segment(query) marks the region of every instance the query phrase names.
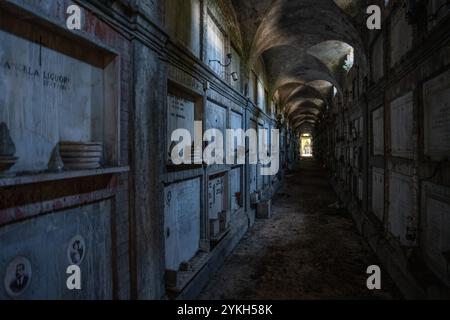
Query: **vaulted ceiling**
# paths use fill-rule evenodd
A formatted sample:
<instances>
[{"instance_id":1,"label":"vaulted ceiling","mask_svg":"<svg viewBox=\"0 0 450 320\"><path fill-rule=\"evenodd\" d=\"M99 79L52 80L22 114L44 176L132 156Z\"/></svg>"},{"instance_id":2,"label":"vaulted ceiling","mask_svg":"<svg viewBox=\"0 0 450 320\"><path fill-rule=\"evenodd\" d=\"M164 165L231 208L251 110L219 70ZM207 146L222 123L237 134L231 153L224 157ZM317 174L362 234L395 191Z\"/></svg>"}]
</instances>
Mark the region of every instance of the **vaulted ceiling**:
<instances>
[{"instance_id":1,"label":"vaulted ceiling","mask_svg":"<svg viewBox=\"0 0 450 320\"><path fill-rule=\"evenodd\" d=\"M359 33L355 27L354 18L362 8L363 0L232 0L241 29L244 48L248 50L248 64L252 67L260 58L264 62L272 95L283 108L284 113L292 128L300 129L303 125L310 126L315 124L332 96L335 87L339 92L343 86L347 71L343 69L344 62L349 54L354 52L357 63L365 64L364 52Z\"/></svg>"}]
</instances>

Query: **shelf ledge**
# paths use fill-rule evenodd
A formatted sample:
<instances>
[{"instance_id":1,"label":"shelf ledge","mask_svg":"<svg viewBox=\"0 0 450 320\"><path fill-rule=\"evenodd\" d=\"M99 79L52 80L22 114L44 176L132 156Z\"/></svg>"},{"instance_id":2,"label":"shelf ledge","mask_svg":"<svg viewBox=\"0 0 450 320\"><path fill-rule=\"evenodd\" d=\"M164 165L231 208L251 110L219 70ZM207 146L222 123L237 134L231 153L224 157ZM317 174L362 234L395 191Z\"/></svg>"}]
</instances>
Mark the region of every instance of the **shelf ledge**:
<instances>
[{"instance_id":1,"label":"shelf ledge","mask_svg":"<svg viewBox=\"0 0 450 320\"><path fill-rule=\"evenodd\" d=\"M9 175L0 175L0 188L5 187L9 187L30 184L70 179L94 176L113 174L119 174L129 172L130 168L127 166L122 166L120 167L108 167L96 169L77 170L69 171L64 171L55 173L51 172L25 173L20 173L16 175L13 174Z\"/></svg>"}]
</instances>

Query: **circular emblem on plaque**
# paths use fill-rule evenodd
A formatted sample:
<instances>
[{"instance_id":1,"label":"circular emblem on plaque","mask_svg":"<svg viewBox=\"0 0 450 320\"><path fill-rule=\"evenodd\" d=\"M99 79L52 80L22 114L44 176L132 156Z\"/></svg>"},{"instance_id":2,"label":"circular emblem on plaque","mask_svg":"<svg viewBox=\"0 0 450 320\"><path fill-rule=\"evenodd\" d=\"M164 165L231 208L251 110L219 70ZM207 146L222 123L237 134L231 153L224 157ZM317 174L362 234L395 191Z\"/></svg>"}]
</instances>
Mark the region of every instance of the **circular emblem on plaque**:
<instances>
[{"instance_id":1,"label":"circular emblem on plaque","mask_svg":"<svg viewBox=\"0 0 450 320\"><path fill-rule=\"evenodd\" d=\"M8 265L6 271L4 282L5 289L8 295L12 297L16 297L21 295L28 287L31 281L32 273L31 265L30 261L26 257L18 256L11 261Z\"/></svg>"},{"instance_id":2,"label":"circular emblem on plaque","mask_svg":"<svg viewBox=\"0 0 450 320\"><path fill-rule=\"evenodd\" d=\"M69 262L71 265L75 265L79 266L82 262L85 256L86 248L85 242L83 237L80 235L76 235L78 236L73 237L69 243L69 246L67 252Z\"/></svg>"}]
</instances>

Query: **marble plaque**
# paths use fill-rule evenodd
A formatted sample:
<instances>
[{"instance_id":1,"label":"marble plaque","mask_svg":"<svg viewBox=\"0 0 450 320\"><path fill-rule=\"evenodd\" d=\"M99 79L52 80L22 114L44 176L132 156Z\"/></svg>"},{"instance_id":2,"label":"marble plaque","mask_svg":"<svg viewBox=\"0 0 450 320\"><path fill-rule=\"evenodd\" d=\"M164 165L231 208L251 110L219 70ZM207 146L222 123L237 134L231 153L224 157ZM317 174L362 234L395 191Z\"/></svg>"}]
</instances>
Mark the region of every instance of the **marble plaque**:
<instances>
[{"instance_id":1,"label":"marble plaque","mask_svg":"<svg viewBox=\"0 0 450 320\"><path fill-rule=\"evenodd\" d=\"M375 215L379 220L383 221L384 211L384 169L377 168L373 168L372 171L372 210Z\"/></svg>"},{"instance_id":2,"label":"marble plaque","mask_svg":"<svg viewBox=\"0 0 450 320\"><path fill-rule=\"evenodd\" d=\"M96 111L104 106L104 83L103 70L92 65L51 48L58 45L58 39L49 37L44 39L48 47L4 31L0 29L0 122L5 122L8 126L17 150L16 156L20 158L11 171L35 171L46 170L53 149L59 141L91 141L99 138L93 134L103 126L103 119L95 119Z\"/></svg>"},{"instance_id":3,"label":"marble plaque","mask_svg":"<svg viewBox=\"0 0 450 320\"><path fill-rule=\"evenodd\" d=\"M209 219L219 219L219 213L225 209L224 205L225 197L225 189L224 191L225 183L225 179L223 176L215 178L209 180L208 187L208 215Z\"/></svg>"},{"instance_id":4,"label":"marble plaque","mask_svg":"<svg viewBox=\"0 0 450 320\"><path fill-rule=\"evenodd\" d=\"M425 83L423 89L424 116L425 134L425 154L436 160L440 160L444 157L450 156L450 70Z\"/></svg>"},{"instance_id":5,"label":"marble plaque","mask_svg":"<svg viewBox=\"0 0 450 320\"><path fill-rule=\"evenodd\" d=\"M206 114L206 123L205 130L210 129L217 129L222 131L225 136L225 131L227 127L227 109L210 101L207 103Z\"/></svg>"},{"instance_id":6,"label":"marble plaque","mask_svg":"<svg viewBox=\"0 0 450 320\"><path fill-rule=\"evenodd\" d=\"M424 206L424 220L422 228L423 232L424 251L426 256L426 260L431 269L442 279L448 283L450 283L447 271L448 261L450 254L450 189L435 185L430 184L426 186Z\"/></svg>"},{"instance_id":7,"label":"marble plaque","mask_svg":"<svg viewBox=\"0 0 450 320\"><path fill-rule=\"evenodd\" d=\"M231 207L232 211L236 211L237 210L241 207L241 203L243 195L242 193L241 186L241 168L236 168L230 171L230 180L231 202Z\"/></svg>"},{"instance_id":8,"label":"marble plaque","mask_svg":"<svg viewBox=\"0 0 450 320\"><path fill-rule=\"evenodd\" d=\"M165 188L164 194L165 198L165 217L164 221L165 239L165 257L166 269L177 271L181 263L189 260L194 257L199 248L200 240L200 179L195 179L171 185Z\"/></svg>"},{"instance_id":9,"label":"marble plaque","mask_svg":"<svg viewBox=\"0 0 450 320\"><path fill-rule=\"evenodd\" d=\"M396 173L392 173L390 178L389 193L389 201L388 230L396 237L397 237L402 244L408 244L409 240L406 238L406 234L408 221L412 216L413 202L412 178L411 177Z\"/></svg>"},{"instance_id":10,"label":"marble plaque","mask_svg":"<svg viewBox=\"0 0 450 320\"><path fill-rule=\"evenodd\" d=\"M167 113L168 121L167 129L168 147L168 151L171 151L170 147L172 144L171 138L174 131L178 129L186 129L190 132L191 136L191 141L194 142L194 136L195 106L194 102L175 95L169 94L168 97L168 109Z\"/></svg>"},{"instance_id":11,"label":"marble plaque","mask_svg":"<svg viewBox=\"0 0 450 320\"><path fill-rule=\"evenodd\" d=\"M392 155L395 156L405 158L412 158L413 154L413 93L411 92L393 101L390 106L391 112L391 145Z\"/></svg>"},{"instance_id":12,"label":"marble plaque","mask_svg":"<svg viewBox=\"0 0 450 320\"><path fill-rule=\"evenodd\" d=\"M372 123L373 151L373 155L384 155L384 109L385 108L381 107L372 112Z\"/></svg>"},{"instance_id":13,"label":"marble plaque","mask_svg":"<svg viewBox=\"0 0 450 320\"><path fill-rule=\"evenodd\" d=\"M242 120L243 119L242 115L235 112L231 112L231 119L230 117L231 129L232 129L236 130L241 129L245 132L245 128L243 127ZM236 139L235 144L236 147L244 147L245 149L245 137L239 136L234 139Z\"/></svg>"},{"instance_id":14,"label":"marble plaque","mask_svg":"<svg viewBox=\"0 0 450 320\"><path fill-rule=\"evenodd\" d=\"M0 288L0 300L12 298L28 300L32 299L92 300L113 299L113 274L111 266L113 250L111 240L111 215L113 211L111 199L101 202L53 213L33 219L5 226L0 229L0 273L2 278ZM78 264L82 272L81 283L82 290L67 290L66 283L68 275L64 272L70 264Z\"/></svg>"},{"instance_id":15,"label":"marble plaque","mask_svg":"<svg viewBox=\"0 0 450 320\"><path fill-rule=\"evenodd\" d=\"M392 19L390 34L391 34L390 42L391 46L391 68L402 61L400 60L410 51L412 47L413 35L413 30L411 25L409 25L406 19L406 12L405 8L401 7L397 12Z\"/></svg>"},{"instance_id":16,"label":"marble plaque","mask_svg":"<svg viewBox=\"0 0 450 320\"><path fill-rule=\"evenodd\" d=\"M384 74L384 42L383 44L384 39L382 35L380 35L375 42L372 49L372 78L374 82L376 82L382 78L383 78Z\"/></svg>"}]
</instances>

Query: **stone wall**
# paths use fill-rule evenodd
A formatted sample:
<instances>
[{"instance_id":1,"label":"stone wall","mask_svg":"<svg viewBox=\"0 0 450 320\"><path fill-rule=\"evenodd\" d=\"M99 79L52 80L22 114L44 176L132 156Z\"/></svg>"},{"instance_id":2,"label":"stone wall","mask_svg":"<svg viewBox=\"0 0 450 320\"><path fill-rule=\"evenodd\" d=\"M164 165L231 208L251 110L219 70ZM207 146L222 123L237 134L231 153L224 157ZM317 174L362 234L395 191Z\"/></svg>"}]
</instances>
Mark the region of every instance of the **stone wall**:
<instances>
[{"instance_id":1,"label":"stone wall","mask_svg":"<svg viewBox=\"0 0 450 320\"><path fill-rule=\"evenodd\" d=\"M444 227L448 214L448 189L450 185L448 155L450 150L449 131L449 96L450 84L448 80L449 58L449 20L441 17L438 21L412 23L406 19L405 10L399 3L392 1L385 10L382 31L365 31L366 46L369 50L370 72L357 74L355 67L350 73L346 90L350 93L354 91L352 79L356 77L358 83L367 83L367 90L361 90L351 102L344 98L335 100L335 113L328 116L330 122L328 152L337 154L328 164L333 170L333 183L342 200L352 212L359 227L396 281L406 297L448 297L448 274L444 269L450 244L448 228ZM361 116L363 120L362 138L355 138L348 134L352 127L352 119ZM363 179L363 201L359 201L352 180ZM350 152L354 147L362 148L362 168L358 168L352 160L361 155Z\"/></svg>"},{"instance_id":2,"label":"stone wall","mask_svg":"<svg viewBox=\"0 0 450 320\"><path fill-rule=\"evenodd\" d=\"M255 220L255 205L250 201L252 193L258 192L267 199L272 197L281 177L263 177L248 165L196 165L174 166L168 161L170 128L175 114L190 122L194 119L213 126L220 124L222 128L276 128L276 120L260 109L244 93L249 76L235 21L227 1L190 1L180 6L175 2L147 0L25 1L8 0L1 3L0 36L5 44L0 51L1 64L0 85L9 94L0 98L0 120L8 123L19 151L20 162L12 171L0 176L0 237L2 245L0 256L0 278L13 279L17 265L24 265L30 282L21 292L15 292L1 286L1 298L152 299L180 297L194 298L211 274L217 269ZM46 165L52 148L63 139L72 140L95 140L105 143L105 159L101 168L93 170L49 172ZM239 75L239 82L235 83L228 73L224 78L216 74L207 61L205 20L206 14L213 14L226 37L227 48L233 49L235 59L232 66ZM65 286L65 270L73 262L80 265L86 290L68 292ZM72 4L80 5L83 13L83 29L71 31L66 28L66 8ZM50 73L61 74L62 87L55 93L45 91L38 79L28 79ZM285 130L283 156L294 160L296 151L294 137L287 139L291 132ZM10 58L20 59L15 64L29 66L13 75L7 74L4 67ZM19 46L22 52L15 55L13 51ZM33 130L22 130L24 124ZM186 30L200 31L194 35ZM210 208L213 200L216 212ZM263 69L257 71L263 77Z\"/></svg>"}]
</instances>

